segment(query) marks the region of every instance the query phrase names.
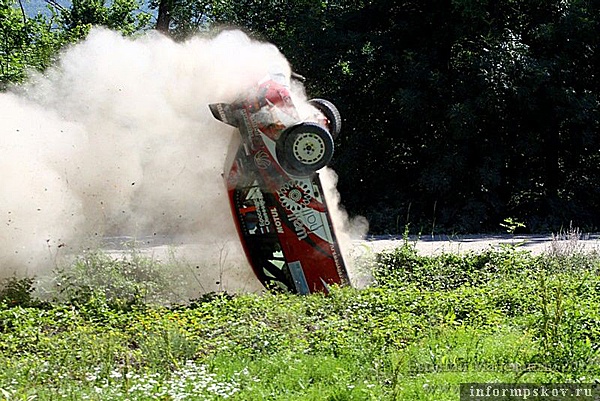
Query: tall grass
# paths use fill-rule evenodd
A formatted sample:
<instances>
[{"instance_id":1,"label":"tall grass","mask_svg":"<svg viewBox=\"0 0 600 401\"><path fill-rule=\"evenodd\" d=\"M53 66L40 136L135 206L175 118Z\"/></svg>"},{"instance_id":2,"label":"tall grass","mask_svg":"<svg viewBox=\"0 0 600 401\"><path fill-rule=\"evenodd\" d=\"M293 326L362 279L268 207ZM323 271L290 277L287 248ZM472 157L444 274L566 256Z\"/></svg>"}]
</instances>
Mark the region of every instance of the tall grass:
<instances>
[{"instance_id":1,"label":"tall grass","mask_svg":"<svg viewBox=\"0 0 600 401\"><path fill-rule=\"evenodd\" d=\"M83 256L70 267L57 272L57 280L65 290L47 293L43 302L34 296L32 279L5 281L0 296L0 399L81 400L214 399L335 400L457 400L460 382L589 382L600 379L600 257L595 253L566 253L535 256L516 247L460 255L446 254L432 257L420 255L409 242L400 248L379 254L370 266L374 283L365 289L333 288L329 295L298 296L272 293L236 295L215 293L181 304L173 304L171 295L160 290L170 271L151 260L113 260L100 253Z\"/></svg>"}]
</instances>

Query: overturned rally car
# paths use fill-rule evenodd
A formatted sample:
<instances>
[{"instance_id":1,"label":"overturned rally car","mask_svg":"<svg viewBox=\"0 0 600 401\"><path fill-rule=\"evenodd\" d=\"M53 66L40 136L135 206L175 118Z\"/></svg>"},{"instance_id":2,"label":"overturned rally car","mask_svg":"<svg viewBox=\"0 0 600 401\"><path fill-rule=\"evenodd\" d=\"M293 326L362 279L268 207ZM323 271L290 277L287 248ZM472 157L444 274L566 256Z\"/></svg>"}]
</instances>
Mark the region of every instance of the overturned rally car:
<instances>
[{"instance_id":1,"label":"overturned rally car","mask_svg":"<svg viewBox=\"0 0 600 401\"><path fill-rule=\"evenodd\" d=\"M328 101L321 99L310 100L311 112L308 117L301 117L291 98L288 82L283 74L271 74L241 98L230 104L223 103L209 104L210 109L215 118L239 129L242 140L230 169L225 175L232 211L246 255L259 280L268 288L279 288L296 293L328 292L328 285L349 285L349 278L337 241L317 170L327 165L333 155L334 139L341 127L341 119L338 110Z\"/></svg>"}]
</instances>

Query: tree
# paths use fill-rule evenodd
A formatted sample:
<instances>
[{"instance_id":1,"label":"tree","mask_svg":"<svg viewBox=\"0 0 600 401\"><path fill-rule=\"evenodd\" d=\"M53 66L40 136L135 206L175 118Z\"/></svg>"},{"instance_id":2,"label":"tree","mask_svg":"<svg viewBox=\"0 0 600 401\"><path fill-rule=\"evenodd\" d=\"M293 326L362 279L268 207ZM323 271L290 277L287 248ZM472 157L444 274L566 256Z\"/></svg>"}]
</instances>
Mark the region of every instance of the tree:
<instances>
[{"instance_id":1,"label":"tree","mask_svg":"<svg viewBox=\"0 0 600 401\"><path fill-rule=\"evenodd\" d=\"M600 118L598 114L598 46L598 7L594 1L490 0L376 0L294 1L221 0L202 4L203 22L233 24L277 45L296 70L307 78L308 93L332 99L345 117L343 134L337 139L334 166L340 174L339 187L345 202L351 211L367 215L375 231L401 231L399 225L409 220L426 230L493 231L507 216L515 216L533 229L556 227L578 217L582 226L600 225L600 217L589 211L597 210L600 142L596 134Z\"/></svg>"},{"instance_id":2,"label":"tree","mask_svg":"<svg viewBox=\"0 0 600 401\"><path fill-rule=\"evenodd\" d=\"M22 81L26 78L28 69L44 70L54 61L54 57L64 45L84 38L93 25L101 25L118 30L128 35L139 31L145 28L150 18L148 14L138 12L139 4L134 0L114 0L107 7L102 0L74 0L70 8L64 8L54 2L50 2L52 11L49 17L41 15L31 18L26 15L19 0L0 0L0 89L4 88L8 83L17 83Z\"/></svg>"},{"instance_id":3,"label":"tree","mask_svg":"<svg viewBox=\"0 0 600 401\"><path fill-rule=\"evenodd\" d=\"M205 31L213 20L213 11L214 1L210 0L200 0L196 1L180 0L151 0L150 7L157 11L157 18L156 29L176 40L184 40L201 31Z\"/></svg>"},{"instance_id":4,"label":"tree","mask_svg":"<svg viewBox=\"0 0 600 401\"><path fill-rule=\"evenodd\" d=\"M141 4L136 0L113 0L107 3L106 0L73 0L70 8L61 10L60 15L60 19L64 32L70 41L78 40L84 38L87 34L92 26L102 26L119 31L126 35L130 35L143 30L147 28L150 20L150 14L139 11Z\"/></svg>"},{"instance_id":5,"label":"tree","mask_svg":"<svg viewBox=\"0 0 600 401\"><path fill-rule=\"evenodd\" d=\"M56 39L43 19L38 18L34 19L28 19L20 2L16 3L12 0L0 0L0 87L4 87L8 82L21 82L26 76L25 70L29 67L43 68L48 65L51 55L56 47Z\"/></svg>"},{"instance_id":6,"label":"tree","mask_svg":"<svg viewBox=\"0 0 600 401\"><path fill-rule=\"evenodd\" d=\"M337 138L333 164L340 177L338 188L350 212L367 215L374 231L401 231L404 223L411 222L425 232L444 231L472 232L497 229L508 216L524 222L534 231L557 229L573 220L575 226L593 228L600 226L600 101L599 72L600 4L594 0L479 0L263 0L156 0L151 6L158 10L157 28L179 41L218 24L239 26L255 37L275 43L291 63L294 70L307 78L307 91L311 97L326 97L338 106L345 120L342 135ZM44 69L59 45L83 37L91 24L101 24L130 34L143 28L148 16L136 14L134 0L118 0L106 6L102 0L74 0L72 8L57 13L52 23L60 25L58 31L51 31L49 21L25 19L12 0L0 0L2 82L22 79L26 65Z\"/></svg>"}]
</instances>

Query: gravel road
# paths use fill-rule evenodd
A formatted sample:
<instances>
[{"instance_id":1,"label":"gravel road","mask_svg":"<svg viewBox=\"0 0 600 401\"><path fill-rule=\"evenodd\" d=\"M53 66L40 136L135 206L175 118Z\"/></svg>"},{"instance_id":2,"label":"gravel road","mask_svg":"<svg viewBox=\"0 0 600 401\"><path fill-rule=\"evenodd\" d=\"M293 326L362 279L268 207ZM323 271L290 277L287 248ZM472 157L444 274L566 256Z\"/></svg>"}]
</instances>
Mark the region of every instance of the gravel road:
<instances>
[{"instance_id":1,"label":"gravel road","mask_svg":"<svg viewBox=\"0 0 600 401\"><path fill-rule=\"evenodd\" d=\"M413 244L420 253L426 255L432 255L451 252L459 253L478 252L491 248L499 248L503 245L518 245L520 249L527 250L535 254L547 252L583 251L588 252L600 250L600 234L590 234L573 233L561 235L478 235L446 236L435 236L409 237L408 242ZM355 246L359 246L361 243L367 246L374 252L378 252L402 246L404 241L403 237L379 236L373 236L364 241L355 241Z\"/></svg>"},{"instance_id":2,"label":"gravel road","mask_svg":"<svg viewBox=\"0 0 600 401\"><path fill-rule=\"evenodd\" d=\"M153 236L144 238L118 237L106 238L103 249L116 257L122 257L128 253L132 246L138 252L167 263L172 260L193 270L193 277L189 283L190 291L203 293L212 291L253 292L263 291L263 287L256 278L246 260L239 241L232 241L208 243L204 241L175 241L167 237ZM521 249L531 251L534 255L546 252L562 253L576 251L591 252L600 250L600 234L556 236L548 235L482 235L409 237L408 242L413 244L421 255L434 255L451 252L458 253L479 252L491 248L500 248L503 244L516 245ZM368 266L372 257L379 252L401 247L405 241L402 237L386 236L375 236L362 240L355 240L350 244L348 268L354 285L360 287L370 284L370 272L364 270L364 266Z\"/></svg>"}]
</instances>

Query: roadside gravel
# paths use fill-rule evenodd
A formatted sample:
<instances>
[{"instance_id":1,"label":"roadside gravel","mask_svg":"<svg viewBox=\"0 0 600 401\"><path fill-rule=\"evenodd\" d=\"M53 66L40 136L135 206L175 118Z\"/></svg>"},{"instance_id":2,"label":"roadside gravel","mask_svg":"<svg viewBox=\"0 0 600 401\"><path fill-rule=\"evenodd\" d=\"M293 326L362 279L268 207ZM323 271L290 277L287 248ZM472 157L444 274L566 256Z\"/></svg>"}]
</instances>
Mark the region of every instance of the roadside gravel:
<instances>
[{"instance_id":1,"label":"roadside gravel","mask_svg":"<svg viewBox=\"0 0 600 401\"><path fill-rule=\"evenodd\" d=\"M572 233L563 235L480 235L448 236L435 236L409 237L408 242L413 244L420 253L426 255L433 255L452 252L456 253L479 252L491 248L498 249L504 245L518 245L519 249L527 250L535 254L575 251L587 252L600 251L600 234L588 234ZM372 253L401 247L405 240L401 237L383 236L374 236L362 241L355 241L355 247L366 246Z\"/></svg>"}]
</instances>

